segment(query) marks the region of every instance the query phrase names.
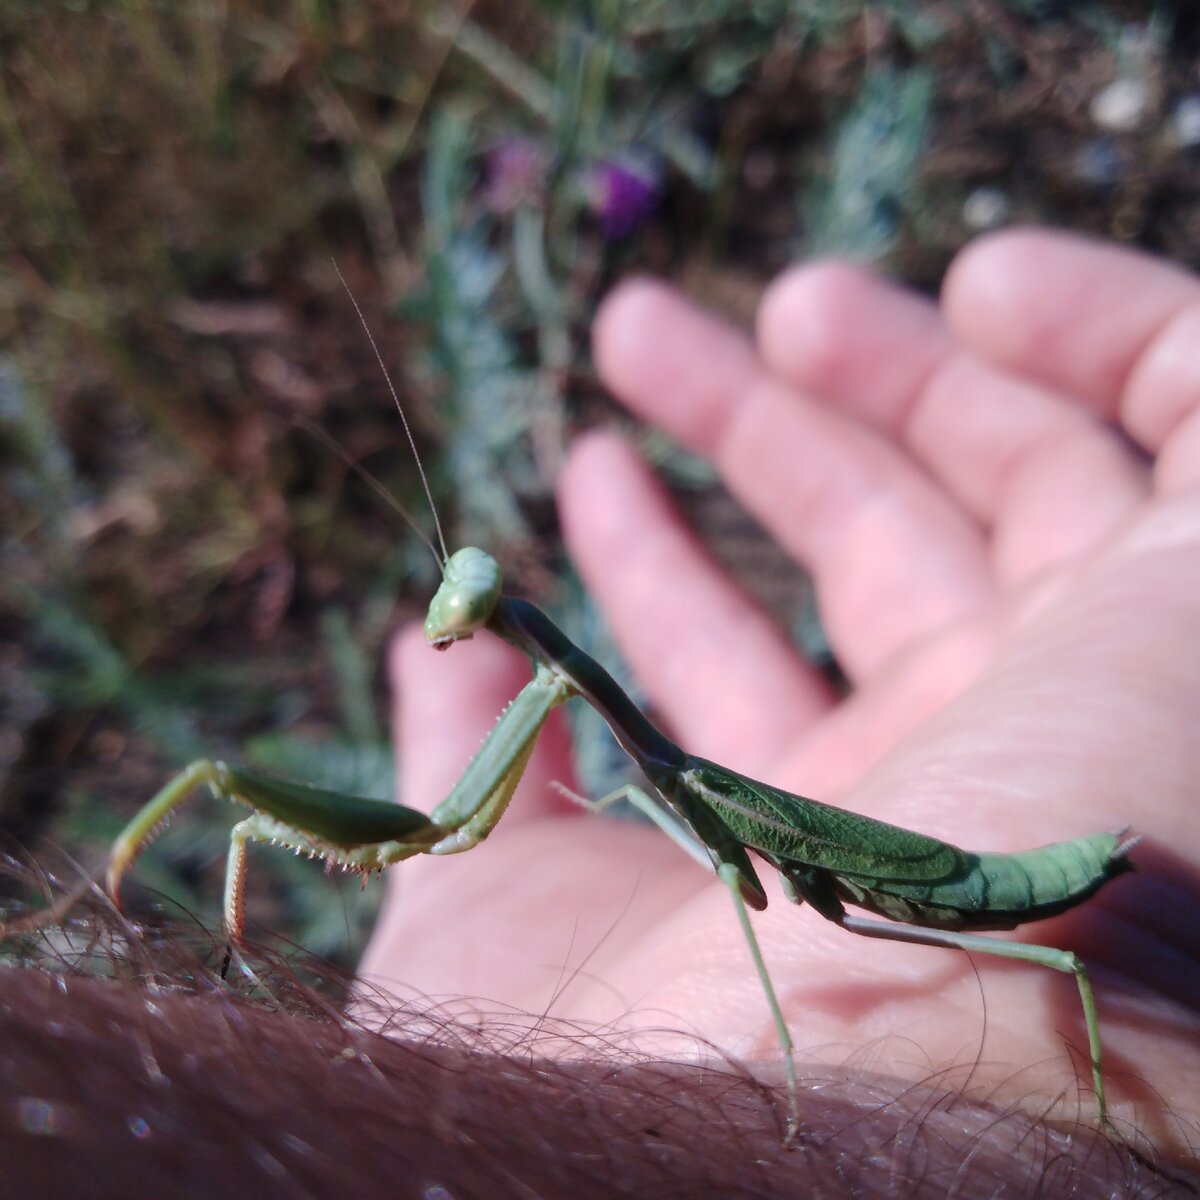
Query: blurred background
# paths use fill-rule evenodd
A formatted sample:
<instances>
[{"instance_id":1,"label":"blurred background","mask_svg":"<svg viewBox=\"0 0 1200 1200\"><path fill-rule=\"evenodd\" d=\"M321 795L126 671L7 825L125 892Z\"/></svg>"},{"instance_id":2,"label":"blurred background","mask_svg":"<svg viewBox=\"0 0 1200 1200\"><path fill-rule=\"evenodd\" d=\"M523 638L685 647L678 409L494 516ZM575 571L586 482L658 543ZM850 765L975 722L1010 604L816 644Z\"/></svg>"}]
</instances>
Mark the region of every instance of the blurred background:
<instances>
[{"instance_id":1,"label":"blurred background","mask_svg":"<svg viewBox=\"0 0 1200 1200\"><path fill-rule=\"evenodd\" d=\"M1194 5L1040 0L457 0L178 0L0 0L0 853L97 867L121 825L176 769L202 754L383 797L391 790L382 650L399 622L421 615L437 581L433 557L348 465L361 463L428 526L411 454L373 352L333 264L361 304L415 431L451 545L480 544L499 556L512 587L548 606L596 654L612 662L602 626L561 558L551 485L570 436L591 423L629 421L608 404L588 359L588 326L597 301L622 273L657 272L735 321L748 322L764 283L791 261L818 253L842 253L933 292L955 250L980 232L1018 221L1064 225L1200 264L1200 18ZM630 429L715 548L814 656L824 647L802 576L766 545L701 464L649 431ZM321 954L352 963L381 888L337 887L306 861L253 851L251 920ZM188 808L138 865L127 897L133 913L217 922L231 810L206 801ZM581 729L580 760L590 791L603 789L613 750L594 723ZM25 882L8 896L10 909L37 902Z\"/></svg>"}]
</instances>

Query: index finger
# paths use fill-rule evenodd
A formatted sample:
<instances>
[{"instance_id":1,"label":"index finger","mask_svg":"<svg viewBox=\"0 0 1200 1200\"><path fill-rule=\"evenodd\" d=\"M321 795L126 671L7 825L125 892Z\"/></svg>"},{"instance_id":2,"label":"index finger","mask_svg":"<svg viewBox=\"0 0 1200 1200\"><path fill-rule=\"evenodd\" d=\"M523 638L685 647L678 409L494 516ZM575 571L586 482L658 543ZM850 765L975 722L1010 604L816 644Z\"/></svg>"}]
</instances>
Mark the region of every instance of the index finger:
<instances>
[{"instance_id":1,"label":"index finger","mask_svg":"<svg viewBox=\"0 0 1200 1200\"><path fill-rule=\"evenodd\" d=\"M613 435L593 434L575 443L559 482L559 500L564 532L581 575L599 603L636 675L685 746L751 773L759 772L798 740L801 733L828 710L833 698L818 672L800 658L765 613L720 570L671 508L663 491L629 446Z\"/></svg>"}]
</instances>

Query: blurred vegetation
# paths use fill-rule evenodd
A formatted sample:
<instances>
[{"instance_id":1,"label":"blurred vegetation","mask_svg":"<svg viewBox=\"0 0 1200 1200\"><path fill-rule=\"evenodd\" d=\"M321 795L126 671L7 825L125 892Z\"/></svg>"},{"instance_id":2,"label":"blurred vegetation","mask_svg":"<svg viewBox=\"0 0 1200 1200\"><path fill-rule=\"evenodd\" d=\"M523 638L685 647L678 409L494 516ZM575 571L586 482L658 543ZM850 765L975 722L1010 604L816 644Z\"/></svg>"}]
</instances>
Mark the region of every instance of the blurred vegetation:
<instances>
[{"instance_id":1,"label":"blurred vegetation","mask_svg":"<svg viewBox=\"0 0 1200 1200\"><path fill-rule=\"evenodd\" d=\"M623 271L663 273L733 319L746 320L766 279L801 255L844 253L932 290L953 253L980 230L1014 221L1059 224L1143 245L1194 266L1200 258L1200 20L1190 4L995 0L591 0L409 0L180 0L4 0L0 5L0 626L0 816L10 849L61 847L92 868L117 829L175 768L197 754L220 754L384 796L391 786L380 665L388 633L422 609L435 577L429 554L305 425L317 425L418 514L425 511L387 387L330 260L336 261L367 316L419 439L453 537L495 549L520 588L566 605L576 589L558 587L551 481L572 432L614 418L588 364L587 327L597 299ZM252 918L318 952L352 957L377 889L334 896L321 873L284 855L255 854ZM755 543L703 468L650 434L640 434L718 546L783 619L813 638L797 577ZM131 900L143 912L153 888L213 922L231 814L199 803L140 864ZM582 600L567 612L574 628L604 638Z\"/></svg>"}]
</instances>

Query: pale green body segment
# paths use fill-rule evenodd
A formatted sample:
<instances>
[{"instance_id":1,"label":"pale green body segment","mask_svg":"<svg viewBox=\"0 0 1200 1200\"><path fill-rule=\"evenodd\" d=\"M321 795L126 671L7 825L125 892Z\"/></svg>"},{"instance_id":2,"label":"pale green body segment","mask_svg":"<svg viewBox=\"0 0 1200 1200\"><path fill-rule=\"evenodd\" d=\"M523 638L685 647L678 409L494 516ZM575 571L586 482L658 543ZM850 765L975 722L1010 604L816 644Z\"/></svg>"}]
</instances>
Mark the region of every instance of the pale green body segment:
<instances>
[{"instance_id":1,"label":"pale green body segment","mask_svg":"<svg viewBox=\"0 0 1200 1200\"><path fill-rule=\"evenodd\" d=\"M485 624L500 598L502 582L500 569L493 557L474 547L466 547L452 554L444 566L443 579L430 604L424 626L426 640L436 649L444 649L457 640L468 638Z\"/></svg>"},{"instance_id":2,"label":"pale green body segment","mask_svg":"<svg viewBox=\"0 0 1200 1200\"><path fill-rule=\"evenodd\" d=\"M777 870L790 900L809 903L826 918L862 936L957 948L1013 958L1070 973L1076 978L1086 1023L1098 1113L1107 1121L1097 1013L1086 971L1076 956L1061 950L977 936L969 930L1007 929L1073 908L1126 869L1131 841L1107 832L1016 854L971 853L947 843L782 791L685 752L646 719L608 673L533 606L501 595L499 568L486 552L469 547L450 557L425 622L426 639L441 650L485 627L529 655L535 675L507 708L453 790L428 816L404 807L280 781L217 763L197 762L169 784L135 817L114 846L107 881L115 899L122 876L168 814L199 784L255 810L233 830L226 889L225 920L230 939L241 938L246 843L270 840L356 871L371 872L419 854L441 855L466 851L484 839L504 814L550 711L576 694L604 716L617 739L647 775L656 795L632 787L622 791L693 857L712 868L731 891L784 1051L791 1105L790 1134L796 1130L798 1106L790 1037L746 910L768 903L748 850ZM871 921L846 912L847 903L898 923Z\"/></svg>"}]
</instances>

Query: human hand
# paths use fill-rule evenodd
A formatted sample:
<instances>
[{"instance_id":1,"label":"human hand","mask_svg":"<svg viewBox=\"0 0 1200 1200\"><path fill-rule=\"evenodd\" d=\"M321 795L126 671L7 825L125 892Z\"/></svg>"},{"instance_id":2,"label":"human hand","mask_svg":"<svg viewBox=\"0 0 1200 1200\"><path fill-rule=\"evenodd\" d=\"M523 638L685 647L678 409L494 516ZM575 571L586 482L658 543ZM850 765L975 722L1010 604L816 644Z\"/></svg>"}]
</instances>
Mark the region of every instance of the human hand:
<instances>
[{"instance_id":1,"label":"human hand","mask_svg":"<svg viewBox=\"0 0 1200 1200\"><path fill-rule=\"evenodd\" d=\"M730 488L814 575L826 629L855 690L841 701L687 534L637 457L612 435L589 436L571 454L559 495L572 557L651 699L684 747L765 781L978 850L1010 851L1129 824L1148 839L1134 854L1143 874L1116 883L1070 914L1019 931L1023 940L1076 949L1094 969L1112 1114L1178 1155L1200 1119L1199 825L1194 817L1200 690L1200 282L1161 263L1059 235L1011 232L983 240L959 256L939 308L848 267L822 263L785 274L764 298L754 344L656 284L630 284L610 297L596 323L596 357L606 382L625 403L716 463ZM543 738L517 801L486 846L456 860L416 860L393 872L392 897L361 972L437 995L479 996L534 1013L634 1027L688 1029L747 1059L771 1059L775 1036L725 891L653 829L591 818L561 803L547 784L570 779L564 731L556 725ZM934 1076L981 1099L1047 1112L1061 1092L1067 1114L1091 1112L1083 1027L1073 980L1032 967L856 938L785 902L772 887L772 907L754 919L803 1064L814 1058L920 1079ZM427 810L443 796L528 669L489 639L434 657L411 630L396 646L397 734L406 803Z\"/></svg>"}]
</instances>

